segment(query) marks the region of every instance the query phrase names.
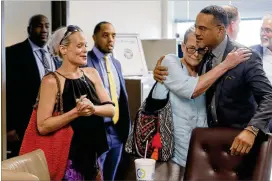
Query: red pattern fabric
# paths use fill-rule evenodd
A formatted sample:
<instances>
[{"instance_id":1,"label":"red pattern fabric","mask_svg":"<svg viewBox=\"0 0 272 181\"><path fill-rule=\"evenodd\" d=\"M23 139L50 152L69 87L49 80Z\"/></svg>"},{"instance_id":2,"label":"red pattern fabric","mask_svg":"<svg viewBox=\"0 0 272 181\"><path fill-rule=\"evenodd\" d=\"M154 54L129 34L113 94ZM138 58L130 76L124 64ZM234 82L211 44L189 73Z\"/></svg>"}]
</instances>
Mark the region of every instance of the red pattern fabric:
<instances>
[{"instance_id":1,"label":"red pattern fabric","mask_svg":"<svg viewBox=\"0 0 272 181\"><path fill-rule=\"evenodd\" d=\"M34 108L27 128L23 139L20 151L20 155L31 152L37 149L41 149L44 151L48 166L50 174L50 179L56 181L62 180L64 176L65 171L67 164L69 154L70 146L73 134L73 130L72 130L71 126L66 126L59 130L44 136L39 133L37 127L37 110L38 109ZM55 111L54 116L60 115L59 113Z\"/></svg>"}]
</instances>

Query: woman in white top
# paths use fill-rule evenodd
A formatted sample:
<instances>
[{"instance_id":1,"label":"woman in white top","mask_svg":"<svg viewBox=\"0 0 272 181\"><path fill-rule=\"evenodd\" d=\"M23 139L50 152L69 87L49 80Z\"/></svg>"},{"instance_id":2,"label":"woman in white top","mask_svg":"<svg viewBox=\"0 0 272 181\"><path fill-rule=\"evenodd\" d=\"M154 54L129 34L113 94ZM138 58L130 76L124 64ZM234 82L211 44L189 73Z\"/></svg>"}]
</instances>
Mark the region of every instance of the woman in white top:
<instances>
[{"instance_id":1,"label":"woman in white top","mask_svg":"<svg viewBox=\"0 0 272 181\"><path fill-rule=\"evenodd\" d=\"M184 57L180 59L180 58L172 54L166 55L162 62L162 66L168 67L168 75L163 84L159 83L156 86L151 97L158 99L165 99L167 95L168 91L170 91L170 101L172 109L172 113L174 126L174 135L175 147L173 157L171 161L167 163L157 165L156 172L156 178L166 180L183 180L183 176L191 134L193 129L197 127L207 127L205 96L204 92L221 76L228 70L233 68L242 62L248 59L250 55L249 51L244 49L239 49L230 53L223 62L207 73L201 76L198 76L197 71L197 67L206 52L204 49L197 49L196 44L196 38L194 34L194 27L187 30L184 37L184 41L182 45L182 49Z\"/></svg>"}]
</instances>

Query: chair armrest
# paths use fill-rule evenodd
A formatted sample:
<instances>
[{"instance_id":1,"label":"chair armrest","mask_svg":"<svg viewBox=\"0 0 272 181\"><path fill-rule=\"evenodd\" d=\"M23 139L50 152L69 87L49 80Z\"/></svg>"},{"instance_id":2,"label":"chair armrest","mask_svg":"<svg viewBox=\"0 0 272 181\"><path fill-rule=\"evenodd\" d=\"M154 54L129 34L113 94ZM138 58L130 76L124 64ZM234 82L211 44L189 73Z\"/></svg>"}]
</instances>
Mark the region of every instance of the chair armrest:
<instances>
[{"instance_id":1,"label":"chair armrest","mask_svg":"<svg viewBox=\"0 0 272 181\"><path fill-rule=\"evenodd\" d=\"M1 180L8 181L39 181L38 177L32 174L25 172L19 172L8 170L2 169L2 176Z\"/></svg>"}]
</instances>

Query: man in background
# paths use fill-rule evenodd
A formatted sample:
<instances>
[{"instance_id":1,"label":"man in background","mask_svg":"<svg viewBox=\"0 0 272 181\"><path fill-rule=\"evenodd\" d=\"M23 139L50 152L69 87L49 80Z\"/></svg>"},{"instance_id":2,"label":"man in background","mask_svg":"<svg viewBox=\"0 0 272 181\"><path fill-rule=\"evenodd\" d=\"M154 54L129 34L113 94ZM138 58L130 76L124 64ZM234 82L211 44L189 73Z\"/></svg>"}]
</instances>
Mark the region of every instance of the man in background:
<instances>
[{"instance_id":1,"label":"man in background","mask_svg":"<svg viewBox=\"0 0 272 181\"><path fill-rule=\"evenodd\" d=\"M8 158L18 155L22 140L31 115L33 106L35 102L42 77L49 71L54 71L57 65L54 58L51 55L46 44L48 40L49 32L49 22L46 16L39 14L31 17L27 28L28 38L24 41L8 47L6 47L7 90L7 146L11 154L8 154Z\"/></svg>"},{"instance_id":2,"label":"man in background","mask_svg":"<svg viewBox=\"0 0 272 181\"><path fill-rule=\"evenodd\" d=\"M260 36L261 44L256 45L252 46L252 48L258 51L262 57L263 59L263 65L267 75L270 81L272 81L272 14L268 14L264 16L262 20L262 23L260 31Z\"/></svg>"},{"instance_id":3,"label":"man in background","mask_svg":"<svg viewBox=\"0 0 272 181\"><path fill-rule=\"evenodd\" d=\"M228 23L226 29L227 34L231 40L235 41L239 32L240 16L238 10L239 9L234 6L230 5L224 5L223 7L227 14L228 18Z\"/></svg>"},{"instance_id":4,"label":"man in background","mask_svg":"<svg viewBox=\"0 0 272 181\"><path fill-rule=\"evenodd\" d=\"M122 176L117 179L117 171L119 164L122 159L124 164L125 162L122 157L123 153L123 147L127 139L129 133L130 127L130 119L128 103L128 99L124 79L122 75L120 62L113 57L112 52L114 48L116 32L112 24L108 22L100 22L95 26L93 35L94 45L93 49L88 53L87 57L88 61L87 65L90 67L94 67L99 73L104 85L112 100L115 104L115 115L113 118L105 117L104 120L106 128L107 137L109 148L110 149L99 158L99 163L102 168L104 180L123 180ZM120 172L124 174L124 170L126 167L122 168L119 168Z\"/></svg>"},{"instance_id":5,"label":"man in background","mask_svg":"<svg viewBox=\"0 0 272 181\"><path fill-rule=\"evenodd\" d=\"M259 52L262 58L263 67L266 74L266 75L272 84L272 14L268 14L263 17L262 22L260 33L260 36L261 44L253 46L250 48L254 49ZM269 126L270 132L272 132L272 121L270 121Z\"/></svg>"}]
</instances>

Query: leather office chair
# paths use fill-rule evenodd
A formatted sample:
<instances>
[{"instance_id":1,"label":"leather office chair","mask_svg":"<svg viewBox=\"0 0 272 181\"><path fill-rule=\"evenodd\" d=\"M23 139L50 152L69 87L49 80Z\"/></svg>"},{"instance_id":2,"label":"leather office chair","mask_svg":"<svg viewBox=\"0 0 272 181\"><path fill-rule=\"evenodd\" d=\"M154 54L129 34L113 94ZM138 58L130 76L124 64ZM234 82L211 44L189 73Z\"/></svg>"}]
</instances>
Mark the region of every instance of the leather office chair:
<instances>
[{"instance_id":1,"label":"leather office chair","mask_svg":"<svg viewBox=\"0 0 272 181\"><path fill-rule=\"evenodd\" d=\"M41 149L39 149L32 152L19 156L15 157L2 161L1 165L2 165L2 176L2 180L17 180L19 179L15 179L22 177L19 180L23 180L23 178L26 180L41 180L43 181L50 180L50 176L49 172L48 167L44 153Z\"/></svg>"},{"instance_id":2,"label":"leather office chair","mask_svg":"<svg viewBox=\"0 0 272 181\"><path fill-rule=\"evenodd\" d=\"M248 155L244 156L231 156L229 150L234 139L241 131L241 130L230 128L197 128L193 130L190 145L189 152L188 154L184 180L193 181L207 180L212 181L217 181L222 180L226 181L231 180L231 181L240 180L269 181L270 179L272 159L272 136L260 134L256 137L254 145Z\"/></svg>"},{"instance_id":3,"label":"leather office chair","mask_svg":"<svg viewBox=\"0 0 272 181\"><path fill-rule=\"evenodd\" d=\"M6 181L39 181L38 177L32 174L25 172L19 172L8 170L2 169L2 175L1 180Z\"/></svg>"}]
</instances>

